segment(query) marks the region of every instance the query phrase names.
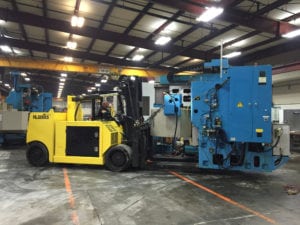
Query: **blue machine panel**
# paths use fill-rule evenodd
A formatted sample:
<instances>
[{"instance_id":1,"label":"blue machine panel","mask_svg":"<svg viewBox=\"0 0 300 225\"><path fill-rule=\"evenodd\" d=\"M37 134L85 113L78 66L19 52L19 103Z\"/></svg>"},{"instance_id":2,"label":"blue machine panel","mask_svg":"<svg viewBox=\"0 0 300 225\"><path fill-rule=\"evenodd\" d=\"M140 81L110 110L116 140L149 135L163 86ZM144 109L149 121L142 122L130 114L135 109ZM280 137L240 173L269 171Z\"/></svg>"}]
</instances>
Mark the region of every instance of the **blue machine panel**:
<instances>
[{"instance_id":1,"label":"blue machine panel","mask_svg":"<svg viewBox=\"0 0 300 225\"><path fill-rule=\"evenodd\" d=\"M233 67L223 68L222 75L215 73L205 74L197 76L191 84L191 119L193 124L198 130L198 143L199 167L202 168L242 170L271 171L287 160L282 157L272 155L272 128L271 116L272 96L272 87L271 66L244 66L242 67ZM216 60L212 66L209 64L210 68L218 65ZM216 68L212 68L213 73L217 71Z\"/></svg>"},{"instance_id":2,"label":"blue machine panel","mask_svg":"<svg viewBox=\"0 0 300 225\"><path fill-rule=\"evenodd\" d=\"M179 116L181 115L181 111L180 108L182 104L182 99L181 94L168 94L164 95L164 114L168 116L172 116L177 114L177 116Z\"/></svg>"},{"instance_id":3,"label":"blue machine panel","mask_svg":"<svg viewBox=\"0 0 300 225\"><path fill-rule=\"evenodd\" d=\"M243 142L248 142L271 143L271 130L272 126L271 119L272 90L271 73L271 66L257 66L255 67L233 67L229 68L226 74L221 78L219 74L205 74L192 83L192 111L191 113L192 123L202 131L206 130L209 132L218 126L222 126L222 129L226 131L228 141Z\"/></svg>"},{"instance_id":4,"label":"blue machine panel","mask_svg":"<svg viewBox=\"0 0 300 225\"><path fill-rule=\"evenodd\" d=\"M230 79L230 92L229 97L230 101L229 110L230 108L229 117L231 124L228 133L230 140L235 141L246 142L271 143L271 131L272 125L271 121L272 93L271 68L270 66L246 66L244 67L233 67L229 69Z\"/></svg>"}]
</instances>

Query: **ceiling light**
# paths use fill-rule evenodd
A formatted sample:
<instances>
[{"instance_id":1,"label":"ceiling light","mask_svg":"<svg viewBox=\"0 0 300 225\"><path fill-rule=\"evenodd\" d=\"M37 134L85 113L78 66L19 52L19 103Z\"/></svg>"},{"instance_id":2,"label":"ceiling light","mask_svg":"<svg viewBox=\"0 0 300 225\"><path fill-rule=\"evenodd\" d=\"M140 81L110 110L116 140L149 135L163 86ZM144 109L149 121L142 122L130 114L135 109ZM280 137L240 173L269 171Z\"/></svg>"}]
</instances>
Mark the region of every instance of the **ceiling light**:
<instances>
[{"instance_id":1,"label":"ceiling light","mask_svg":"<svg viewBox=\"0 0 300 225\"><path fill-rule=\"evenodd\" d=\"M90 93L93 91L90 89L88 89L87 92Z\"/></svg>"},{"instance_id":2,"label":"ceiling light","mask_svg":"<svg viewBox=\"0 0 300 225\"><path fill-rule=\"evenodd\" d=\"M296 18L296 19L290 21L289 23L290 23L294 25L299 25L300 23L300 18Z\"/></svg>"},{"instance_id":3,"label":"ceiling light","mask_svg":"<svg viewBox=\"0 0 300 225\"><path fill-rule=\"evenodd\" d=\"M26 80L24 81L30 81L30 78L28 77L23 78Z\"/></svg>"},{"instance_id":4,"label":"ceiling light","mask_svg":"<svg viewBox=\"0 0 300 225\"><path fill-rule=\"evenodd\" d=\"M64 78L60 78L60 82L65 82L67 80Z\"/></svg>"},{"instance_id":5,"label":"ceiling light","mask_svg":"<svg viewBox=\"0 0 300 225\"><path fill-rule=\"evenodd\" d=\"M15 48L13 48L13 52L18 55L21 55L23 53L21 51Z\"/></svg>"},{"instance_id":6,"label":"ceiling light","mask_svg":"<svg viewBox=\"0 0 300 225\"><path fill-rule=\"evenodd\" d=\"M103 83L107 83L107 79L101 79L101 81L99 82Z\"/></svg>"},{"instance_id":7,"label":"ceiling light","mask_svg":"<svg viewBox=\"0 0 300 225\"><path fill-rule=\"evenodd\" d=\"M131 80L133 81L137 79L136 78L135 76L131 76L130 79Z\"/></svg>"},{"instance_id":8,"label":"ceiling light","mask_svg":"<svg viewBox=\"0 0 300 225\"><path fill-rule=\"evenodd\" d=\"M241 40L241 41L236 42L228 46L228 48L235 47L240 47L244 45L245 45L246 41L245 40Z\"/></svg>"},{"instance_id":9,"label":"ceiling light","mask_svg":"<svg viewBox=\"0 0 300 225\"><path fill-rule=\"evenodd\" d=\"M145 57L142 55L136 55L131 59L134 61L140 61Z\"/></svg>"},{"instance_id":10,"label":"ceiling light","mask_svg":"<svg viewBox=\"0 0 300 225\"><path fill-rule=\"evenodd\" d=\"M155 83L155 80L149 80L148 83L153 84Z\"/></svg>"},{"instance_id":11,"label":"ceiling light","mask_svg":"<svg viewBox=\"0 0 300 225\"><path fill-rule=\"evenodd\" d=\"M139 53L147 51L147 49L143 48L139 48L138 47L137 52L141 52Z\"/></svg>"},{"instance_id":12,"label":"ceiling light","mask_svg":"<svg viewBox=\"0 0 300 225\"><path fill-rule=\"evenodd\" d=\"M162 36L156 40L155 43L157 45L164 45L168 43L171 39L171 37Z\"/></svg>"},{"instance_id":13,"label":"ceiling light","mask_svg":"<svg viewBox=\"0 0 300 225\"><path fill-rule=\"evenodd\" d=\"M2 25L6 23L6 21L4 20L0 20L0 25Z\"/></svg>"},{"instance_id":14,"label":"ceiling light","mask_svg":"<svg viewBox=\"0 0 300 225\"><path fill-rule=\"evenodd\" d=\"M241 52L233 52L228 54L227 54L222 57L226 58L231 58L241 55Z\"/></svg>"},{"instance_id":15,"label":"ceiling light","mask_svg":"<svg viewBox=\"0 0 300 225\"><path fill-rule=\"evenodd\" d=\"M21 72L20 75L24 77L28 76L27 75L25 72Z\"/></svg>"},{"instance_id":16,"label":"ceiling light","mask_svg":"<svg viewBox=\"0 0 300 225\"><path fill-rule=\"evenodd\" d=\"M73 58L68 56L65 56L64 59L65 62L72 62L73 60Z\"/></svg>"},{"instance_id":17,"label":"ceiling light","mask_svg":"<svg viewBox=\"0 0 300 225\"><path fill-rule=\"evenodd\" d=\"M61 77L67 77L67 73L61 73Z\"/></svg>"},{"instance_id":18,"label":"ceiling light","mask_svg":"<svg viewBox=\"0 0 300 225\"><path fill-rule=\"evenodd\" d=\"M205 12L197 18L195 19L198 21L207 22L215 18L221 14L222 14L224 10L223 8L213 7L207 7Z\"/></svg>"},{"instance_id":19,"label":"ceiling light","mask_svg":"<svg viewBox=\"0 0 300 225\"><path fill-rule=\"evenodd\" d=\"M67 48L72 49L76 49L77 45L77 42L72 41L68 41L67 44Z\"/></svg>"},{"instance_id":20,"label":"ceiling light","mask_svg":"<svg viewBox=\"0 0 300 225\"><path fill-rule=\"evenodd\" d=\"M176 30L176 24L173 22L171 23L161 31L164 33L170 33L172 31Z\"/></svg>"},{"instance_id":21,"label":"ceiling light","mask_svg":"<svg viewBox=\"0 0 300 225\"><path fill-rule=\"evenodd\" d=\"M12 50L9 46L5 45L1 45L0 47L3 52L10 53L12 52Z\"/></svg>"},{"instance_id":22,"label":"ceiling light","mask_svg":"<svg viewBox=\"0 0 300 225\"><path fill-rule=\"evenodd\" d=\"M64 86L65 83L64 82L60 82L59 84L60 86Z\"/></svg>"},{"instance_id":23,"label":"ceiling light","mask_svg":"<svg viewBox=\"0 0 300 225\"><path fill-rule=\"evenodd\" d=\"M79 17L74 15L75 16L72 16L71 22L71 26L76 27L82 27L84 23L85 19L83 17Z\"/></svg>"},{"instance_id":24,"label":"ceiling light","mask_svg":"<svg viewBox=\"0 0 300 225\"><path fill-rule=\"evenodd\" d=\"M4 85L5 87L9 87L11 86L7 83L5 83Z\"/></svg>"},{"instance_id":25,"label":"ceiling light","mask_svg":"<svg viewBox=\"0 0 300 225\"><path fill-rule=\"evenodd\" d=\"M102 85L99 83L95 83L95 87L100 87Z\"/></svg>"},{"instance_id":26,"label":"ceiling light","mask_svg":"<svg viewBox=\"0 0 300 225\"><path fill-rule=\"evenodd\" d=\"M96 90L96 87L91 87L91 90Z\"/></svg>"},{"instance_id":27,"label":"ceiling light","mask_svg":"<svg viewBox=\"0 0 300 225\"><path fill-rule=\"evenodd\" d=\"M282 37L289 38L293 38L300 35L300 29L298 29L293 31L292 31L283 35L282 36Z\"/></svg>"}]
</instances>

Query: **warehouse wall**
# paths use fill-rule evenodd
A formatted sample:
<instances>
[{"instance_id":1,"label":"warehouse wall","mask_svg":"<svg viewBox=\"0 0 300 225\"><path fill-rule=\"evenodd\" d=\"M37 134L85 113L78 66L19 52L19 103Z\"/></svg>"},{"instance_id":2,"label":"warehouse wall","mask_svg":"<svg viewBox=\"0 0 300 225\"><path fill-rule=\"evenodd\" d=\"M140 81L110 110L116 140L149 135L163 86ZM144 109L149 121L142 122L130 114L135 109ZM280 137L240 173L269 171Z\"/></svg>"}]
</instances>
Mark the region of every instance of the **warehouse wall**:
<instances>
[{"instance_id":1,"label":"warehouse wall","mask_svg":"<svg viewBox=\"0 0 300 225\"><path fill-rule=\"evenodd\" d=\"M290 109L299 110L300 108L300 71L294 71L290 72L273 75L273 103L275 108L277 112L274 114L278 114L279 120L280 123L284 123L284 110Z\"/></svg>"}]
</instances>

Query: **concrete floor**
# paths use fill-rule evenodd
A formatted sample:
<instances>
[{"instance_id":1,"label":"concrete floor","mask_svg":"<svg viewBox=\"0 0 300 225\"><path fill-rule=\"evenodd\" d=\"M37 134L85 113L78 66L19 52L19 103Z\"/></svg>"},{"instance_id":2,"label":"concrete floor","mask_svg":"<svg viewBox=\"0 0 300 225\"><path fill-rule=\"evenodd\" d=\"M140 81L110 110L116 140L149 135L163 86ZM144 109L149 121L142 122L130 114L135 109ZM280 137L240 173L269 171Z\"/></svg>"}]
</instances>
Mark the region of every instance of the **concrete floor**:
<instances>
[{"instance_id":1,"label":"concrete floor","mask_svg":"<svg viewBox=\"0 0 300 225\"><path fill-rule=\"evenodd\" d=\"M115 173L106 170L100 167L65 165L52 165L41 168L32 167L26 162L24 148L16 148L12 149L0 149L0 225L96 225L100 224L115 225L169 225L173 224L184 225L204 224L213 225L262 225L274 224L295 225L300 223L300 194L294 195L288 195L285 186L290 185L300 186L300 153L294 153L289 163L282 168L272 173L251 173L198 170L194 168L180 167L167 168L165 167L153 168L142 171L134 171ZM184 176L185 181L176 176ZM173 175L170 171L177 172Z\"/></svg>"}]
</instances>

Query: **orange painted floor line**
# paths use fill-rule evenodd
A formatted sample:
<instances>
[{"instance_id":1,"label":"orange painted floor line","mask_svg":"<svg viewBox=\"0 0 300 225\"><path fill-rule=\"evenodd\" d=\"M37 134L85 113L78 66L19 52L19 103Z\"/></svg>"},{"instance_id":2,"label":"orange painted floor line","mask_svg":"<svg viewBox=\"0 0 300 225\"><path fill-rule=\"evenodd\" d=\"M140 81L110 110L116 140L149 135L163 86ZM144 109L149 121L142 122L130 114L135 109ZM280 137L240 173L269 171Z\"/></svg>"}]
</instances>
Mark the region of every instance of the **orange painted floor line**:
<instances>
[{"instance_id":1,"label":"orange painted floor line","mask_svg":"<svg viewBox=\"0 0 300 225\"><path fill-rule=\"evenodd\" d=\"M74 225L80 225L79 220L79 218L76 210L75 209L75 199L72 190L70 181L68 176L68 172L66 168L63 168L64 180L66 192L68 193L69 197L69 204L71 209L73 210L71 215L71 219Z\"/></svg>"},{"instance_id":2,"label":"orange painted floor line","mask_svg":"<svg viewBox=\"0 0 300 225\"><path fill-rule=\"evenodd\" d=\"M261 213L249 208L244 205L237 202L229 198L210 189L178 173L173 171L170 171L168 172L186 182L191 184L219 198L220 199L224 200L224 201L229 203L254 215L272 224L276 224L276 221L262 214Z\"/></svg>"}]
</instances>

